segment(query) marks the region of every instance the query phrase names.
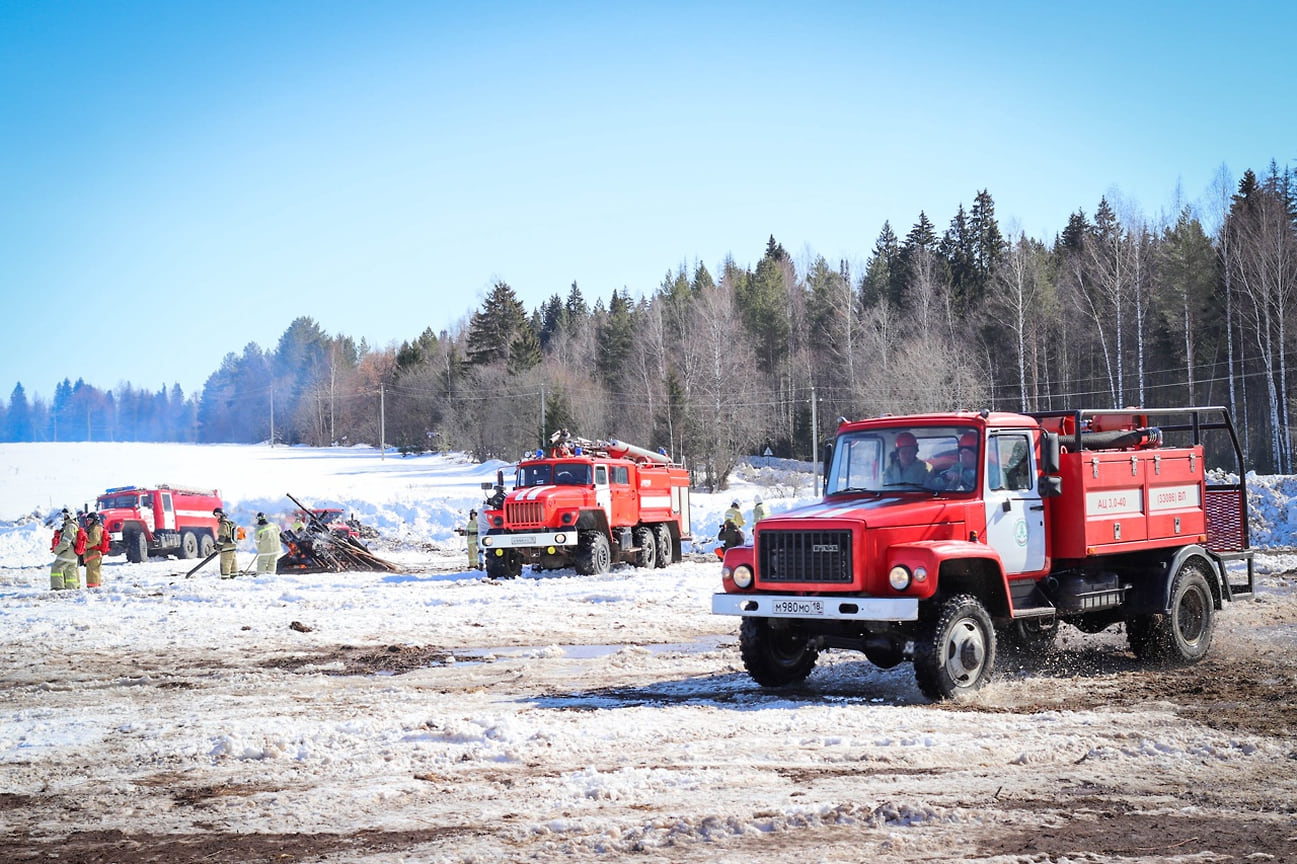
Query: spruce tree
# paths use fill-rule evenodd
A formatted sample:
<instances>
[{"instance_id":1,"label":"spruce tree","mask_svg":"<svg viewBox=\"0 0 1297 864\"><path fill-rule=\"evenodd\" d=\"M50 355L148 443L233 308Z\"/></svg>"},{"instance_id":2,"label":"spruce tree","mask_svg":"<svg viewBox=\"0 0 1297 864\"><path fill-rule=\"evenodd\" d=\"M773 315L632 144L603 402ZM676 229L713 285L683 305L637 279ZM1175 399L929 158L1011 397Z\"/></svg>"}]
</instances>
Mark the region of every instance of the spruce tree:
<instances>
[{"instance_id":1,"label":"spruce tree","mask_svg":"<svg viewBox=\"0 0 1297 864\"><path fill-rule=\"evenodd\" d=\"M480 309L472 316L467 341L468 362L475 366L484 366L508 360L514 338L527 323L525 308L511 287L503 281L498 281Z\"/></svg>"}]
</instances>

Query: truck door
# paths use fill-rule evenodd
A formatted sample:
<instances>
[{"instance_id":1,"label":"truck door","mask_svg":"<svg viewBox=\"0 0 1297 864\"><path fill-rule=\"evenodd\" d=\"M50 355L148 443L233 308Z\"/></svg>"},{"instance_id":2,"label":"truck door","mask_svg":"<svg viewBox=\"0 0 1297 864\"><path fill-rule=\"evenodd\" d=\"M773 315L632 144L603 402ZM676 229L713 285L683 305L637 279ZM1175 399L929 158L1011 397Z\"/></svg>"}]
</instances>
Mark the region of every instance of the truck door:
<instances>
[{"instance_id":1,"label":"truck door","mask_svg":"<svg viewBox=\"0 0 1297 864\"><path fill-rule=\"evenodd\" d=\"M1037 485L1037 477L1031 431L994 432L988 439L984 494L988 543L1000 554L1007 575L1042 571L1045 566L1045 540L1044 507Z\"/></svg>"},{"instance_id":2,"label":"truck door","mask_svg":"<svg viewBox=\"0 0 1297 864\"><path fill-rule=\"evenodd\" d=\"M609 468L611 476L610 480L611 484L610 491L611 502L610 523L615 526L634 525L638 520L638 514L635 489L631 485L628 465L611 465Z\"/></svg>"},{"instance_id":3,"label":"truck door","mask_svg":"<svg viewBox=\"0 0 1297 864\"><path fill-rule=\"evenodd\" d=\"M162 507L161 514L161 522L158 528L173 530L176 528L176 522L171 493L164 492L160 494Z\"/></svg>"},{"instance_id":4,"label":"truck door","mask_svg":"<svg viewBox=\"0 0 1297 864\"><path fill-rule=\"evenodd\" d=\"M612 523L611 494L608 482L608 470L606 465L596 465L594 471L595 499L598 506L603 509L610 525Z\"/></svg>"}]
</instances>

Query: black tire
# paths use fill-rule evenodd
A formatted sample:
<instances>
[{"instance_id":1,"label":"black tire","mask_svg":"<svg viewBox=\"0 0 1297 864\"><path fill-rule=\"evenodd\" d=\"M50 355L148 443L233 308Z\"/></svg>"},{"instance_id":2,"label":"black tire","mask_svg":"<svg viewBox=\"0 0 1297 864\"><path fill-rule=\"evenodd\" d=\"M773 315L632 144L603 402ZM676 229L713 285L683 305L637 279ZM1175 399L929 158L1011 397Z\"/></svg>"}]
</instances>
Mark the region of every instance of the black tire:
<instances>
[{"instance_id":1,"label":"black tire","mask_svg":"<svg viewBox=\"0 0 1297 864\"><path fill-rule=\"evenodd\" d=\"M639 550L635 553L634 566L644 568L653 568L656 564L657 541L653 529L647 526L639 526L634 531L634 541Z\"/></svg>"},{"instance_id":2,"label":"black tire","mask_svg":"<svg viewBox=\"0 0 1297 864\"><path fill-rule=\"evenodd\" d=\"M674 551L672 537L669 526L665 523L660 523L653 528L657 547L656 553L656 566L660 568L666 567L673 562Z\"/></svg>"},{"instance_id":3,"label":"black tire","mask_svg":"<svg viewBox=\"0 0 1297 864\"><path fill-rule=\"evenodd\" d=\"M1051 651L1059 628L1059 619L1055 617L1033 617L1017 620L997 628L998 635L1011 650L1028 657L1040 657Z\"/></svg>"},{"instance_id":4,"label":"black tire","mask_svg":"<svg viewBox=\"0 0 1297 864\"><path fill-rule=\"evenodd\" d=\"M493 552L486 554L486 570L488 577L495 579L511 579L516 578L522 573L521 557L511 550L503 550L503 555L497 555Z\"/></svg>"},{"instance_id":5,"label":"black tire","mask_svg":"<svg viewBox=\"0 0 1297 864\"><path fill-rule=\"evenodd\" d=\"M967 698L983 688L991 678L996 656L996 634L989 615L980 601L972 595L962 594L947 599L931 610L921 619L913 663L918 687L924 695L934 700Z\"/></svg>"},{"instance_id":6,"label":"black tire","mask_svg":"<svg viewBox=\"0 0 1297 864\"><path fill-rule=\"evenodd\" d=\"M818 658L818 649L812 645L804 631L796 625L773 626L770 618L743 617L740 631L740 651L745 668L754 681L765 687L779 687L803 681L813 669Z\"/></svg>"},{"instance_id":7,"label":"black tire","mask_svg":"<svg viewBox=\"0 0 1297 864\"><path fill-rule=\"evenodd\" d=\"M1170 611L1165 614L1138 617L1127 623L1127 637L1132 651L1139 660L1185 665L1197 662L1205 656L1211 645L1215 622L1215 600L1207 579L1206 565L1198 559L1189 559L1183 563L1173 580L1170 595Z\"/></svg>"},{"instance_id":8,"label":"black tire","mask_svg":"<svg viewBox=\"0 0 1297 864\"><path fill-rule=\"evenodd\" d=\"M200 550L200 545L197 537L195 533L191 531L186 531L182 533L179 553L182 559L192 559L198 557Z\"/></svg>"},{"instance_id":9,"label":"black tire","mask_svg":"<svg viewBox=\"0 0 1297 864\"><path fill-rule=\"evenodd\" d=\"M146 561L148 557L147 539L143 532L135 531L124 534L125 555L129 563L140 563Z\"/></svg>"},{"instance_id":10,"label":"black tire","mask_svg":"<svg viewBox=\"0 0 1297 864\"><path fill-rule=\"evenodd\" d=\"M208 557L215 549L215 542L213 537L209 534L204 533L199 538L199 555L204 558Z\"/></svg>"},{"instance_id":11,"label":"black tire","mask_svg":"<svg viewBox=\"0 0 1297 864\"><path fill-rule=\"evenodd\" d=\"M1160 659L1165 654L1159 643L1160 629L1160 615L1146 615L1129 619L1126 623L1126 629L1128 644L1136 659L1147 662L1152 662Z\"/></svg>"},{"instance_id":12,"label":"black tire","mask_svg":"<svg viewBox=\"0 0 1297 864\"><path fill-rule=\"evenodd\" d=\"M601 575L609 572L611 565L611 557L608 539L600 530L581 532L575 556L574 564L577 573L583 575Z\"/></svg>"}]
</instances>

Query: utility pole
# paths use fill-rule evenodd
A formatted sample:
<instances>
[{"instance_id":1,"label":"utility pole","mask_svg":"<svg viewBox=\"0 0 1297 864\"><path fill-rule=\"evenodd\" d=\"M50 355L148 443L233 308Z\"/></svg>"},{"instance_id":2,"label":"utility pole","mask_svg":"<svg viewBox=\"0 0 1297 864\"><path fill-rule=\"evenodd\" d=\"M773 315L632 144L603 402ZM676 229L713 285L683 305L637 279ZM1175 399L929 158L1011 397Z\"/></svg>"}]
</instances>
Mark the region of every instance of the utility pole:
<instances>
[{"instance_id":1,"label":"utility pole","mask_svg":"<svg viewBox=\"0 0 1297 864\"><path fill-rule=\"evenodd\" d=\"M813 489L815 495L820 496L819 484L820 480L818 442L817 411L815 386L811 385L811 415L812 437L812 465L814 474Z\"/></svg>"},{"instance_id":2,"label":"utility pole","mask_svg":"<svg viewBox=\"0 0 1297 864\"><path fill-rule=\"evenodd\" d=\"M380 382L380 460L385 459L385 393L384 384Z\"/></svg>"}]
</instances>

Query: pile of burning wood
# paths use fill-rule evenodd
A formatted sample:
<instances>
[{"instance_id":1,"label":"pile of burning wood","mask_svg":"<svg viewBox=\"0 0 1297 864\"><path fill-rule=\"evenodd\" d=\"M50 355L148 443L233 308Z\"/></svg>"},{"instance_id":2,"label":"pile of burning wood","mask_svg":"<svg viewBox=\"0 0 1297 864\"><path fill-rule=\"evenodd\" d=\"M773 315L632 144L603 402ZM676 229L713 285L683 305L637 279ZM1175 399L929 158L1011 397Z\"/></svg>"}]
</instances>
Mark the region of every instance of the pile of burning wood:
<instances>
[{"instance_id":1,"label":"pile of burning wood","mask_svg":"<svg viewBox=\"0 0 1297 864\"><path fill-rule=\"evenodd\" d=\"M304 505L289 493L288 498L299 507L306 526L296 531L284 530L280 539L289 550L278 559L277 572L303 572L376 571L397 572L396 566L375 555L350 532L333 529L316 515L316 511Z\"/></svg>"}]
</instances>

